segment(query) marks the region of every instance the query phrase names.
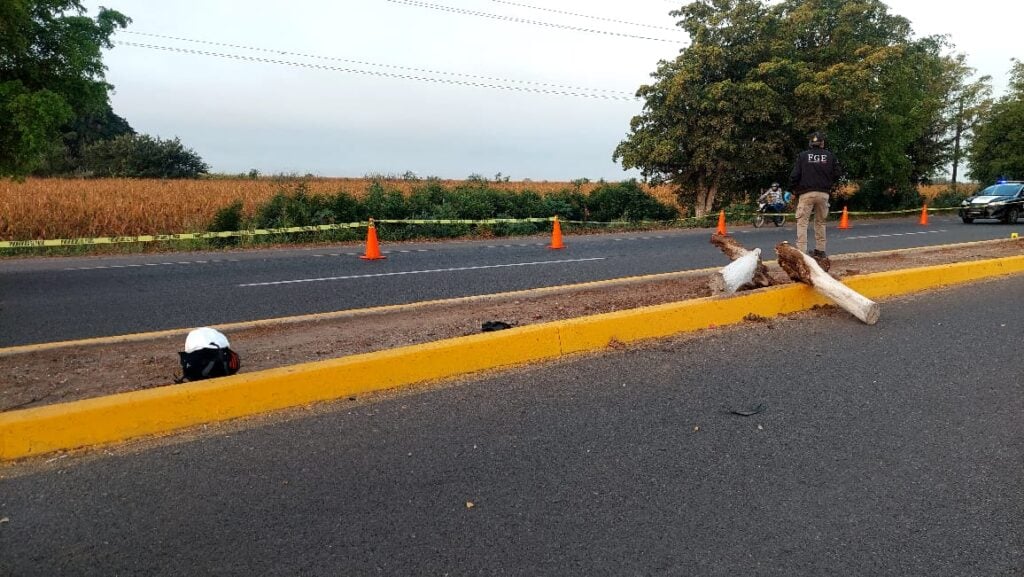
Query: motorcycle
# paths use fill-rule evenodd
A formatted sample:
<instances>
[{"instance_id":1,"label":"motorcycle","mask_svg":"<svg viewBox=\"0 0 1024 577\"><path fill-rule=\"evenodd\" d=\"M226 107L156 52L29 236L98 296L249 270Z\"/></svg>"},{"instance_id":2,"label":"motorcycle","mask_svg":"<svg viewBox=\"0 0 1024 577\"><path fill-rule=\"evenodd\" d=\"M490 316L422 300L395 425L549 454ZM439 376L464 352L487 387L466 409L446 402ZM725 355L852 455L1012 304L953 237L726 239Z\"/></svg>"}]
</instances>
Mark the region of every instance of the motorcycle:
<instances>
[{"instance_id":1,"label":"motorcycle","mask_svg":"<svg viewBox=\"0 0 1024 577\"><path fill-rule=\"evenodd\" d=\"M786 215L780 212L774 205L764 202L759 202L758 207L754 214L753 221L753 226L758 229L771 219L776 227L780 227L785 223Z\"/></svg>"}]
</instances>

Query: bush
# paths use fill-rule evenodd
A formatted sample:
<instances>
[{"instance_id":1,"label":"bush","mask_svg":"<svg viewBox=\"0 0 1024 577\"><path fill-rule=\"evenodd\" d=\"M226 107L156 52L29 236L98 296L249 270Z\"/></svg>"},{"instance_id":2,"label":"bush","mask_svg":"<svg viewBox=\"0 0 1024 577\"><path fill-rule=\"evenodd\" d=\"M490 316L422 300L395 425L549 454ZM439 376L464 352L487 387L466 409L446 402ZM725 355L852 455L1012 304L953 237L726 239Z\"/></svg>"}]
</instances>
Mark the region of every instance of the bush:
<instances>
[{"instance_id":1,"label":"bush","mask_svg":"<svg viewBox=\"0 0 1024 577\"><path fill-rule=\"evenodd\" d=\"M274 228L362 222L371 217L377 220L469 220L547 218L556 215L566 221L583 220L589 203L595 213L590 215L590 220L668 220L676 217L675 209L662 204L641 189L635 180L620 184L605 184L590 198L578 190L567 189L543 196L533 191L514 192L491 188L486 180L478 178L449 190L435 177L414 185L408 199L398 190L387 189L380 180L370 184L363 200L343 191L331 196L310 195L304 182L297 185L293 191L283 188L257 210L252 223L256 228ZM378 237L387 240L403 240L417 238L450 238L473 234L505 236L534 234L549 230L550 223L500 223L488 225L378 223L377 228ZM241 228L241 206L232 206L219 211L211 230L221 230L225 227ZM351 230L320 233L319 238L327 240L350 240L356 233Z\"/></svg>"},{"instance_id":2,"label":"bush","mask_svg":"<svg viewBox=\"0 0 1024 577\"><path fill-rule=\"evenodd\" d=\"M526 190L521 192L512 194L511 199L511 206L500 216L506 218L528 218L553 216L553 213L549 213L543 197L539 194L532 191Z\"/></svg>"},{"instance_id":3,"label":"bush","mask_svg":"<svg viewBox=\"0 0 1024 577\"><path fill-rule=\"evenodd\" d=\"M242 212L243 204L241 200L237 200L228 206L221 209L216 213L212 222L207 231L215 232L228 231L237 231L243 229L242 218Z\"/></svg>"},{"instance_id":4,"label":"bush","mask_svg":"<svg viewBox=\"0 0 1024 577\"><path fill-rule=\"evenodd\" d=\"M329 199L315 195L309 195L305 184L301 182L290 196L286 190L280 191L258 210L254 222L255 228L279 228L330 224L335 221L334 213L331 208Z\"/></svg>"},{"instance_id":5,"label":"bush","mask_svg":"<svg viewBox=\"0 0 1024 577\"><path fill-rule=\"evenodd\" d=\"M960 191L954 190L951 186L933 197L928 206L935 208L948 208L959 207L963 200L975 193L967 187L961 187Z\"/></svg>"},{"instance_id":6,"label":"bush","mask_svg":"<svg viewBox=\"0 0 1024 577\"><path fill-rule=\"evenodd\" d=\"M363 202L366 213L369 217L377 219L404 219L408 217L409 211L404 195L399 190L386 190L379 181L375 181L370 186L366 197Z\"/></svg>"},{"instance_id":7,"label":"bush","mask_svg":"<svg viewBox=\"0 0 1024 577\"><path fill-rule=\"evenodd\" d=\"M636 180L631 180L615 184L604 184L595 189L586 200L586 206L590 214L590 220L605 221L625 220L630 221L653 220L669 220L677 217L675 209L661 203L651 195L642 190Z\"/></svg>"},{"instance_id":8,"label":"bush","mask_svg":"<svg viewBox=\"0 0 1024 577\"><path fill-rule=\"evenodd\" d=\"M543 197L543 208L542 213L534 216L541 217L548 217L557 215L564 220L574 220L578 221L587 219L586 207L587 205L587 197L581 192L574 190L564 190L559 192L548 194ZM591 214L589 220L594 220Z\"/></svg>"},{"instance_id":9,"label":"bush","mask_svg":"<svg viewBox=\"0 0 1024 577\"><path fill-rule=\"evenodd\" d=\"M239 200L221 209L216 213L212 222L207 230L211 232L232 231L238 231L243 229L242 213L243 205L243 201ZM222 238L212 239L215 246L220 246L235 245L239 243L239 237L226 237Z\"/></svg>"},{"instance_id":10,"label":"bush","mask_svg":"<svg viewBox=\"0 0 1024 577\"><path fill-rule=\"evenodd\" d=\"M458 218L478 220L482 219L495 218L498 214L503 212L508 213L510 205L508 193L483 187L457 187L451 197L452 209Z\"/></svg>"},{"instance_id":11,"label":"bush","mask_svg":"<svg viewBox=\"0 0 1024 577\"><path fill-rule=\"evenodd\" d=\"M413 187L412 191L406 203L409 211L413 218L420 219L428 219L437 218L434 216L446 203L446 197L449 193L440 182L438 179L429 179L425 185Z\"/></svg>"},{"instance_id":12,"label":"bush","mask_svg":"<svg viewBox=\"0 0 1024 577\"><path fill-rule=\"evenodd\" d=\"M349 193L342 191L331 197L327 204L328 208L332 214L334 223L343 223L362 222L368 219L366 208L359 200Z\"/></svg>"},{"instance_id":13,"label":"bush","mask_svg":"<svg viewBox=\"0 0 1024 577\"><path fill-rule=\"evenodd\" d=\"M131 134L124 134L112 139L97 142L84 148L82 162L83 169L93 176L100 177L157 178L192 178L208 173L209 167L195 152L183 146L179 139L164 140L147 135Z\"/></svg>"},{"instance_id":14,"label":"bush","mask_svg":"<svg viewBox=\"0 0 1024 577\"><path fill-rule=\"evenodd\" d=\"M899 187L888 186L877 180L872 180L863 183L857 193L848 198L846 206L851 210L860 211L870 211L877 212L899 210L922 207L923 199L915 188L908 183Z\"/></svg>"}]
</instances>

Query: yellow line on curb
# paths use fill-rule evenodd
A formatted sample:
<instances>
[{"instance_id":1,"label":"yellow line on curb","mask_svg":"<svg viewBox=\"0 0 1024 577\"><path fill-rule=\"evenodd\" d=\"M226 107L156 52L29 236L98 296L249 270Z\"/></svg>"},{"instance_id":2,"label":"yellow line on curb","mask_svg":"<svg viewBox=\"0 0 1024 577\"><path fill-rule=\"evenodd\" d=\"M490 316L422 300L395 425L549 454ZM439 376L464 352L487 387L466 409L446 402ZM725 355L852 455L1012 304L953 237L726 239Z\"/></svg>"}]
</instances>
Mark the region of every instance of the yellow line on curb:
<instances>
[{"instance_id":1,"label":"yellow line on curb","mask_svg":"<svg viewBox=\"0 0 1024 577\"><path fill-rule=\"evenodd\" d=\"M710 297L535 325L239 375L15 411L0 414L0 460L8 460L86 446L119 441L306 404L492 369L531 363L604 348L612 341L627 343L742 322L749 315L771 317L808 309L829 302L807 285L793 284L763 289L728 298ZM998 276L1024 273L1024 256L1013 257L870 274L847 279L845 284L869 298L883 298Z\"/></svg>"}]
</instances>

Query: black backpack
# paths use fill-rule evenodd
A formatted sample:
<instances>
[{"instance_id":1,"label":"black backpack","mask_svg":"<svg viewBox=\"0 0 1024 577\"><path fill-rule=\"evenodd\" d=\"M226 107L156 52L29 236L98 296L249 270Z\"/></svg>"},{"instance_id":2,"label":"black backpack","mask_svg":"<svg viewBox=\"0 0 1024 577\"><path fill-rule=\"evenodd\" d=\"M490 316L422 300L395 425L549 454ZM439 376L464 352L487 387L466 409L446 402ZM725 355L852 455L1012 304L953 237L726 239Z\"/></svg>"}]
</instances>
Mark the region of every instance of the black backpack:
<instances>
[{"instance_id":1,"label":"black backpack","mask_svg":"<svg viewBox=\"0 0 1024 577\"><path fill-rule=\"evenodd\" d=\"M191 352L179 352L180 360L183 372L183 378L192 381L235 374L240 369L240 358L238 354L229 348L204 348Z\"/></svg>"}]
</instances>

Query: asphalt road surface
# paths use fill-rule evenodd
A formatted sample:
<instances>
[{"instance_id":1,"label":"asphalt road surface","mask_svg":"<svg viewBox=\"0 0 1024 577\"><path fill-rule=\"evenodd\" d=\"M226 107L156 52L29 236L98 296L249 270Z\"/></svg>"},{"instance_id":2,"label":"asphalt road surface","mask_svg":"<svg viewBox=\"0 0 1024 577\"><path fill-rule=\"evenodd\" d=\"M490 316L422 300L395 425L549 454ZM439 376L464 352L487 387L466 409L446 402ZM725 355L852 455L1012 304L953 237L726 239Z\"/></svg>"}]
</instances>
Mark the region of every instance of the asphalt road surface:
<instances>
[{"instance_id":1,"label":"asphalt road surface","mask_svg":"<svg viewBox=\"0 0 1024 577\"><path fill-rule=\"evenodd\" d=\"M867 327L839 310L810 313L507 372L385 397L338 402L311 413L107 456L71 457L0 479L0 576L107 575L681 576L1007 576L1024 574L1024 383L1020 375L1024 275L884 302L880 323ZM761 406L751 417L734 414Z\"/></svg>"},{"instance_id":2,"label":"asphalt road surface","mask_svg":"<svg viewBox=\"0 0 1024 577\"><path fill-rule=\"evenodd\" d=\"M383 245L387 260L368 261L357 258L363 251L362 245L208 253L175 253L135 256L16 260L0 261L0 345L7 346L200 326L499 292L725 265L723 254L709 243L709 229L664 231L565 237L566 250L549 250L547 238L531 237L474 241ZM829 224L829 253L838 254L1005 238L1013 231L1024 231L1024 226L982 222L967 226L951 215L931 217L928 227L918 226L916 218L853 222L853 228L842 231ZM759 246L770 253L777 242L796 239L793 223L781 228L733 227L730 231L749 247Z\"/></svg>"}]
</instances>

